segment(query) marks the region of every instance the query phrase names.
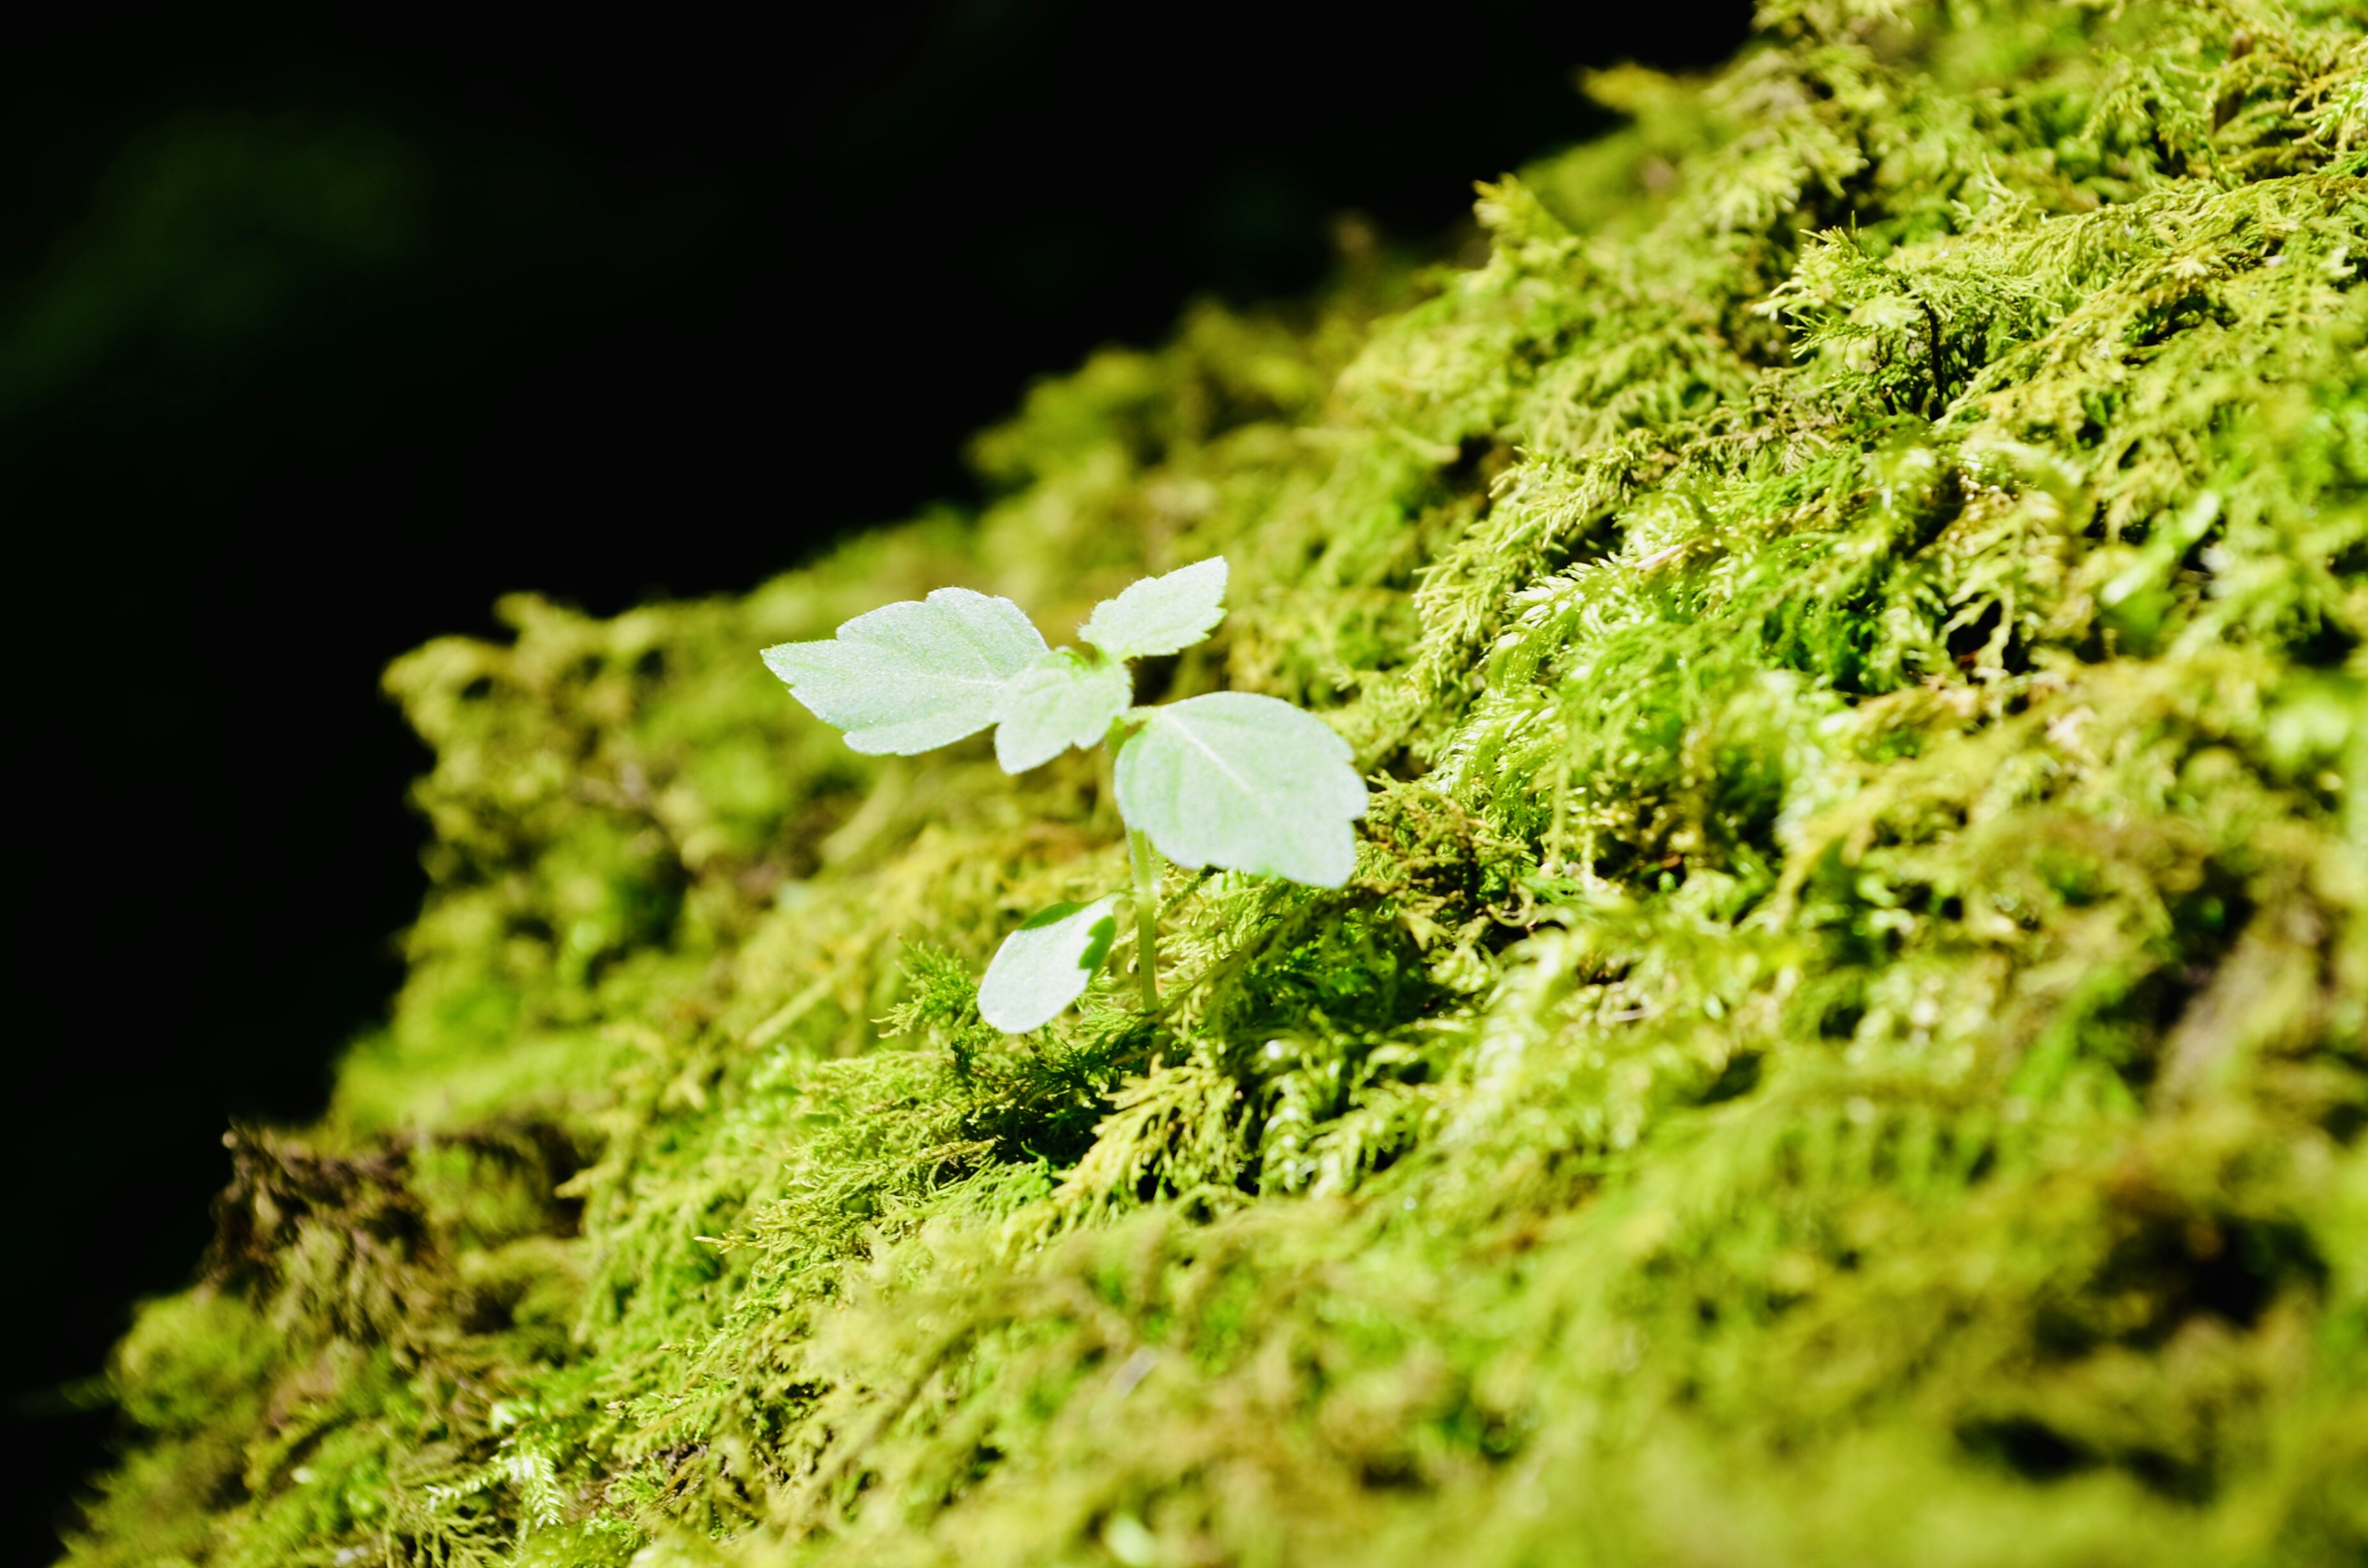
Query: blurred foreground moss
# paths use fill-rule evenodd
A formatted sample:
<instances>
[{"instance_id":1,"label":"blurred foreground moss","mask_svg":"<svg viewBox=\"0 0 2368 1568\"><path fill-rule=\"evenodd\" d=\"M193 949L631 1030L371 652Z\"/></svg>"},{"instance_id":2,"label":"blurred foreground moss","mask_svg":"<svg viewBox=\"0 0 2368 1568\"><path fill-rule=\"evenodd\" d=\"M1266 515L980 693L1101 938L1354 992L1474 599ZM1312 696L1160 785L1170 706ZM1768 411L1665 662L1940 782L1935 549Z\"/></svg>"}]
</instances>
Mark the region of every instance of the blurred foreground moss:
<instances>
[{"instance_id":1,"label":"blurred foreground moss","mask_svg":"<svg viewBox=\"0 0 2368 1568\"><path fill-rule=\"evenodd\" d=\"M2359 12L2332 0L2153 6L1770 0L1755 46L1712 81L1599 77L1627 128L1484 189L1486 263L1407 281L1369 267L1301 312L1193 312L1165 348L1099 355L977 443L994 506L880 532L746 596L589 619L529 597L505 605L514 640L431 643L388 675L438 761L418 790L438 844L393 1024L350 1052L328 1120L298 1137L246 1131L203 1283L143 1311L114 1372L139 1439L93 1505L75 1563L2341 1563L2368 1545L2368 67ZM1170 915L1167 1017L1148 1023L1106 982L1077 1016L1017 1042L976 1024L968 980L1024 912L1124 878L1115 813L1080 758L1008 782L979 742L922 760L859 757L779 689L755 651L951 582L1012 596L1056 632L1133 576L1221 551L1236 585L1220 641L1153 672L1160 692L1256 689L1325 711L1380 787L1346 891L1207 878Z\"/></svg>"}]
</instances>

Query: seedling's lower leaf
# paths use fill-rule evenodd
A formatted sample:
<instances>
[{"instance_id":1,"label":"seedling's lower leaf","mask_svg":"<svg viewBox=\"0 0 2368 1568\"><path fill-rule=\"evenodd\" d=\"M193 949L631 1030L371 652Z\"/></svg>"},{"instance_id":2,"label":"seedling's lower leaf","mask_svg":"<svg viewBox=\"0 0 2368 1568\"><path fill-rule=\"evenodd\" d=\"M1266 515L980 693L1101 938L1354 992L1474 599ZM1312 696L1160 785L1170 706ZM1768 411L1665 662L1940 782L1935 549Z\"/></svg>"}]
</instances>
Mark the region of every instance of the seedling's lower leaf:
<instances>
[{"instance_id":1,"label":"seedling's lower leaf","mask_svg":"<svg viewBox=\"0 0 2368 1568\"><path fill-rule=\"evenodd\" d=\"M1365 812L1367 790L1350 764L1351 748L1319 719L1281 700L1249 694L1219 692L1151 710L1145 726L1126 743L1117 762L1116 787L1121 812L1129 824L1144 832L1162 853L1187 868L1212 865L1326 887L1342 886L1354 865L1353 820Z\"/></svg>"},{"instance_id":2,"label":"seedling's lower leaf","mask_svg":"<svg viewBox=\"0 0 2368 1568\"><path fill-rule=\"evenodd\" d=\"M1124 665L1082 658L1066 649L1051 652L1011 678L1003 688L996 742L997 760L1006 772L1017 774L1043 764L1071 746L1090 746L1100 741L1132 700L1132 683Z\"/></svg>"},{"instance_id":3,"label":"seedling's lower leaf","mask_svg":"<svg viewBox=\"0 0 2368 1568\"><path fill-rule=\"evenodd\" d=\"M845 622L832 640L779 644L762 651L765 663L816 716L844 731L848 745L860 753L910 755L952 743L996 722L1005 683L1047 653L1043 638L1014 602L966 589L950 587L933 591L925 600L894 603Z\"/></svg>"},{"instance_id":4,"label":"seedling's lower leaf","mask_svg":"<svg viewBox=\"0 0 2368 1568\"><path fill-rule=\"evenodd\" d=\"M1060 903L1039 912L1007 937L992 960L978 990L978 1008L983 1020L1007 1033L1024 1033L1048 1022L1080 995L1107 954L1116 935L1115 907L1119 895L1112 894L1088 903Z\"/></svg>"},{"instance_id":5,"label":"seedling's lower leaf","mask_svg":"<svg viewBox=\"0 0 2368 1568\"><path fill-rule=\"evenodd\" d=\"M1112 599L1100 602L1079 630L1080 638L1119 660L1171 653L1202 641L1224 617L1223 599L1227 581L1227 564L1221 556L1133 584Z\"/></svg>"}]
</instances>

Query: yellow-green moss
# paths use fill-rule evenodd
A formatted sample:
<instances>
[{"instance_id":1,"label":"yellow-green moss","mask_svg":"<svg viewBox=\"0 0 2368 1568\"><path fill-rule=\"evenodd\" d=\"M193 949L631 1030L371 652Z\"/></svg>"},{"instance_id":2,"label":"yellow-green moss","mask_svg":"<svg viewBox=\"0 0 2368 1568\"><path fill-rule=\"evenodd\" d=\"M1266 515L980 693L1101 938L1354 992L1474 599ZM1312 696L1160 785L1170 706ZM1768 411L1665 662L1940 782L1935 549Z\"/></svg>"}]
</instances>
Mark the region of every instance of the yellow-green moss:
<instances>
[{"instance_id":1,"label":"yellow-green moss","mask_svg":"<svg viewBox=\"0 0 2368 1568\"><path fill-rule=\"evenodd\" d=\"M529 597L505 604L513 641L434 642L388 676L438 761L418 790L438 846L394 1022L349 1053L327 1122L296 1139L249 1132L204 1284L143 1312L115 1380L144 1441L108 1477L75 1563L2337 1563L2368 1550L2368 36L2347 5L1770 2L1756 43L1711 81L1598 77L1627 128L1483 190L1487 262L1409 281L1369 267L1299 313L1191 312L1165 348L1098 356L977 443L995 504L880 532L746 596L589 619ZM1147 1023L1112 984L1041 1036L1009 1042L975 1024L968 979L1026 910L1124 879L1116 817L1083 758L1007 780L979 742L918 760L859 757L785 697L755 651L951 582L1010 595L1057 632L1132 576L1222 551L1237 606L1215 642L1154 673L1162 691L1251 688L1326 712L1380 785L1346 891L1203 878L1169 914L1166 1017Z\"/></svg>"}]
</instances>

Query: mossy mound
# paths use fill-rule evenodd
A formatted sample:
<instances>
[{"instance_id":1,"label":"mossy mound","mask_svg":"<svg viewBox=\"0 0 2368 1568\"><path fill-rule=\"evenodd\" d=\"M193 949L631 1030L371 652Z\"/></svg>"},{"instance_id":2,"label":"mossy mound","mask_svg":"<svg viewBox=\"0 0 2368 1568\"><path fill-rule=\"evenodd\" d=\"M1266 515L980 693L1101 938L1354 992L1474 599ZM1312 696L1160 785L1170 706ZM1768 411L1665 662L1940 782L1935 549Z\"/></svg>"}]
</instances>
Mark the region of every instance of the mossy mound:
<instances>
[{"instance_id":1,"label":"mossy mound","mask_svg":"<svg viewBox=\"0 0 2368 1568\"><path fill-rule=\"evenodd\" d=\"M1713 81L1600 77L1627 128L1485 190L1486 265L1406 279L1373 263L1300 315L1196 311L1160 351L1100 354L977 444L996 504L882 532L737 600L653 607L603 622L521 598L512 643L435 642L388 676L433 744L434 882L393 1026L351 1052L328 1120L301 1139L247 1132L204 1284L144 1310L114 1377L142 1437L96 1503L75 1563L2338 1563L2368 1542L2368 33L2347 4L2089 5L1771 0L1757 43ZM1151 672L1157 695L1249 688L1323 711L1378 785L1347 890L1203 878L1168 916L1165 1017L1139 1016L1121 975L1036 1038L980 1028L970 978L1024 912L1126 879L1105 784L1080 755L1010 781L979 741L920 760L859 757L765 675L756 650L950 582L1011 595L1056 634L1135 574L1224 552L1235 584L1220 640Z\"/></svg>"}]
</instances>

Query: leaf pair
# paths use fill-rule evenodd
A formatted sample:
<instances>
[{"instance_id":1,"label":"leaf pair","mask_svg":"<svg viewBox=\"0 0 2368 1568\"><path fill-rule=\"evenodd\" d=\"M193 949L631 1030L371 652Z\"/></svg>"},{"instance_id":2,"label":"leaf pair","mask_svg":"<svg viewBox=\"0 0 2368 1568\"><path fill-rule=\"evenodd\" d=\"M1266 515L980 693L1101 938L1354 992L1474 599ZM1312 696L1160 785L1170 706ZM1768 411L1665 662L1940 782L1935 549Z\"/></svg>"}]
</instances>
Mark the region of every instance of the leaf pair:
<instances>
[{"instance_id":1,"label":"leaf pair","mask_svg":"<svg viewBox=\"0 0 2368 1568\"><path fill-rule=\"evenodd\" d=\"M1092 653L1052 649L1012 601L950 586L846 621L832 640L783 644L764 650L764 661L817 716L841 729L858 752L909 754L949 744L994 725L998 763L1017 774L1129 727L1114 767L1118 807L1132 832L1185 867L1214 866L1332 888L1345 883L1354 862L1353 821L1363 814L1367 795L1347 744L1315 717L1270 697L1220 692L1155 709L1133 709L1127 660L1176 653L1205 638L1223 617L1227 564L1219 557L1135 584L1096 608L1078 632ZM1087 905L1057 905L1031 919L1005 942L980 989L981 1016L1009 1033L1037 1028L1076 999L1106 953L1115 930L1115 894ZM1138 865L1138 900L1153 897L1147 869ZM1152 973L1150 923L1144 922L1144 974Z\"/></svg>"},{"instance_id":2,"label":"leaf pair","mask_svg":"<svg viewBox=\"0 0 2368 1568\"><path fill-rule=\"evenodd\" d=\"M1219 557L1134 585L1097 608L1079 633L1101 657L1052 649L1014 602L956 586L934 590L924 600L891 604L843 623L833 640L780 644L763 651L764 662L814 714L845 732L848 745L862 753L908 755L944 746L995 724L998 762L1008 773L1026 772L1071 747L1099 743L1129 706L1133 688L1123 661L1177 652L1203 639L1222 618L1226 562Z\"/></svg>"}]
</instances>

